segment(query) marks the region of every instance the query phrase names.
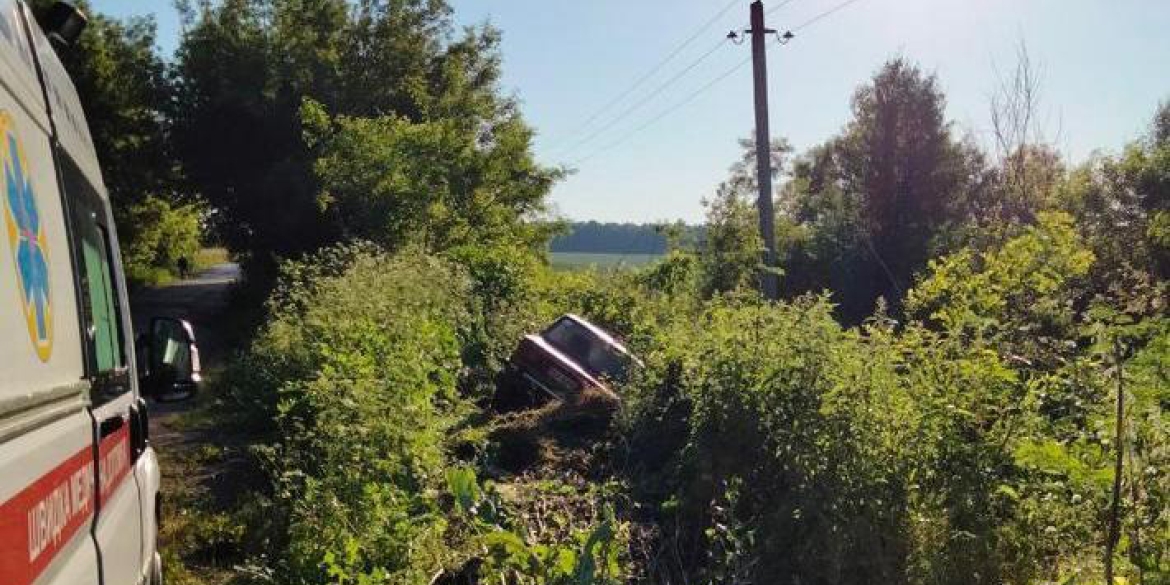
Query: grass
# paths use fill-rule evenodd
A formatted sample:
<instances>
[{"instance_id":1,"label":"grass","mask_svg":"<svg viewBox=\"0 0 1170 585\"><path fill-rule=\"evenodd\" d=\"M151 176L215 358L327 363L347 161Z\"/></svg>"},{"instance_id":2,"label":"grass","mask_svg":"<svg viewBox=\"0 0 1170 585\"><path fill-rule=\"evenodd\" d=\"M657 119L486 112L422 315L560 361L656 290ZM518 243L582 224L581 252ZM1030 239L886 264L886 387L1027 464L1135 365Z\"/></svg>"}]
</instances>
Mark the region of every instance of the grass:
<instances>
[{"instance_id":1,"label":"grass","mask_svg":"<svg viewBox=\"0 0 1170 585\"><path fill-rule=\"evenodd\" d=\"M135 270L131 269L127 275L128 285L133 289L144 287L162 286L170 283L174 281L175 277L167 268L156 267Z\"/></svg>"},{"instance_id":2,"label":"grass","mask_svg":"<svg viewBox=\"0 0 1170 585\"><path fill-rule=\"evenodd\" d=\"M163 560L164 575L167 583L181 585L223 585L236 576L232 566L238 561L237 544L245 530L217 500L208 480L223 470L225 461L230 455L224 445L216 444L213 424L207 421L212 406L206 403L208 397L200 397L201 404L171 420L169 425L175 434L157 450L162 472L163 502L158 544Z\"/></svg>"},{"instance_id":3,"label":"grass","mask_svg":"<svg viewBox=\"0 0 1170 585\"><path fill-rule=\"evenodd\" d=\"M220 247L213 247L209 248L202 248L196 253L194 261L194 269L196 272L220 264L226 263L231 261L230 255L227 249Z\"/></svg>"},{"instance_id":4,"label":"grass","mask_svg":"<svg viewBox=\"0 0 1170 585\"><path fill-rule=\"evenodd\" d=\"M627 254L593 253L571 252L550 252L552 267L561 270L582 270L591 268L604 269L617 269L644 266L662 257L658 254L633 253Z\"/></svg>"},{"instance_id":5,"label":"grass","mask_svg":"<svg viewBox=\"0 0 1170 585\"><path fill-rule=\"evenodd\" d=\"M179 280L178 275L168 268L162 267L148 267L135 269L128 268L127 280L132 289L147 287L163 286ZM195 255L191 269L191 274L193 275L211 267L231 261L230 253L224 247L201 248Z\"/></svg>"}]
</instances>

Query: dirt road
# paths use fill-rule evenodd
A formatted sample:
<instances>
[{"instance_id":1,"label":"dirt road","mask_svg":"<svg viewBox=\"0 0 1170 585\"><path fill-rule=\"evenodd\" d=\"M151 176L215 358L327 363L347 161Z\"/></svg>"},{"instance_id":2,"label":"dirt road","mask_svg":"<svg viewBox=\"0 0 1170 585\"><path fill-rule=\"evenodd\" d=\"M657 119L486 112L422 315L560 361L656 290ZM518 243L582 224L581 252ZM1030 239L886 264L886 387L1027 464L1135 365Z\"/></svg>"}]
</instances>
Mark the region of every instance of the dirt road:
<instances>
[{"instance_id":1,"label":"dirt road","mask_svg":"<svg viewBox=\"0 0 1170 585\"><path fill-rule=\"evenodd\" d=\"M180 318L192 323L204 373L213 375L230 355L227 340L229 336L222 315L227 307L231 288L240 275L239 265L232 263L224 263L212 267L189 279L162 286L143 289L131 295L131 308L135 331L147 331L151 317L162 316ZM197 439L191 433L177 429L176 420L181 413L192 410L198 400L178 402L150 402L150 437L159 453L190 447Z\"/></svg>"},{"instance_id":2,"label":"dirt road","mask_svg":"<svg viewBox=\"0 0 1170 585\"><path fill-rule=\"evenodd\" d=\"M199 421L200 408L209 397L207 389L194 400L179 402L150 402L150 436L160 461L164 502L159 541L168 583L183 585L219 585L231 579L231 562L218 559L218 543L206 542L210 527L216 526L213 508L217 493L225 491L224 484L235 451L222 433L213 432ZM230 357L234 345L241 337L229 311L232 287L241 273L237 264L227 263L211 267L193 278L164 286L148 288L130 295L135 331L145 331L152 317L163 316L185 319L192 324L200 352L205 379L214 377Z\"/></svg>"},{"instance_id":3,"label":"dirt road","mask_svg":"<svg viewBox=\"0 0 1170 585\"><path fill-rule=\"evenodd\" d=\"M211 267L192 278L163 286L144 289L131 296L131 307L135 331L145 331L151 318L155 316L177 317L189 321L194 327L205 369L213 369L222 364L227 352L224 341L226 332L221 320L217 319L226 307L231 286L240 276L240 267L234 263L225 263Z\"/></svg>"}]
</instances>

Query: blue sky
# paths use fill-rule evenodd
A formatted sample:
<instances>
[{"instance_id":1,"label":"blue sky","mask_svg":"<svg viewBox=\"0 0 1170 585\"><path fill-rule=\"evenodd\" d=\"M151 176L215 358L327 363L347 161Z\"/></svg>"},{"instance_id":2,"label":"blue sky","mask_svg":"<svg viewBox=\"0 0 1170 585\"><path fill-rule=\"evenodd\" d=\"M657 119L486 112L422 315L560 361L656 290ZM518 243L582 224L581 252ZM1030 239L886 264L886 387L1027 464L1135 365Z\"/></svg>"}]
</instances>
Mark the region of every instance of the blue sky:
<instances>
[{"instance_id":1,"label":"blue sky","mask_svg":"<svg viewBox=\"0 0 1170 585\"><path fill-rule=\"evenodd\" d=\"M711 48L732 28L743 28L747 20L748 0L731 10L629 98L582 131L582 124L726 5L726 0L600 0L551 2L547 0L452 0L459 24L490 22L503 30L504 87L522 101L524 114L539 133L535 151L542 162L574 165L578 171L556 187L551 198L560 213L570 218L614 221L701 220L701 199L712 192L738 154L737 139L753 132L750 67L743 67L691 102L635 134L629 134L748 56L749 45L724 44L669 88L588 143L569 149ZM1023 39L1043 75L1041 111L1046 133L1071 161L1083 161L1095 151L1115 152L1143 132L1159 101L1170 98L1170 2L1159 0L860 0L805 29L787 46L769 45L772 134L787 137L800 151L833 136L849 118L850 95L886 60L899 54L938 74L956 130L986 141L989 124L988 101L996 85L996 69L1006 72L1014 65L1016 45ZM178 21L170 5L159 0L94 0L95 9L117 16L157 13L163 51L174 49ZM793 27L839 4L842 0L793 0L768 18L772 28ZM629 135L629 139L580 163L575 162Z\"/></svg>"}]
</instances>

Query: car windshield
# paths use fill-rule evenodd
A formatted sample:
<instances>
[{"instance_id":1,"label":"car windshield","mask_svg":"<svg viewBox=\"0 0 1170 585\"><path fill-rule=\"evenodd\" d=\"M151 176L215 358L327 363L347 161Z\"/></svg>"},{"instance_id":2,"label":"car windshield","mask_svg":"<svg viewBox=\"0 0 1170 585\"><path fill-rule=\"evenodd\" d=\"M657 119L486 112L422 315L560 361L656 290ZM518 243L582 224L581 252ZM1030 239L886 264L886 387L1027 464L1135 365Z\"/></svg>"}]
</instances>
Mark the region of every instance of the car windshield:
<instances>
[{"instance_id":1,"label":"car windshield","mask_svg":"<svg viewBox=\"0 0 1170 585\"><path fill-rule=\"evenodd\" d=\"M619 381L624 380L628 365L628 357L585 327L570 318L562 318L542 335L547 341L595 376L602 376Z\"/></svg>"}]
</instances>

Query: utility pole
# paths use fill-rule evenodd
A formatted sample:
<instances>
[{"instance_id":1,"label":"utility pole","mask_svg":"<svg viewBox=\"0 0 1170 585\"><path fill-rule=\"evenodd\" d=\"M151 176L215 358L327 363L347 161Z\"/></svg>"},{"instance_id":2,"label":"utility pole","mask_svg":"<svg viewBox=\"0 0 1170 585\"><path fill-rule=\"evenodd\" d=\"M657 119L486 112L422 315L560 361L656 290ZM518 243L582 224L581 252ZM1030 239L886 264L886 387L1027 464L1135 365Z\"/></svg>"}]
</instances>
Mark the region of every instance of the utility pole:
<instances>
[{"instance_id":1,"label":"utility pole","mask_svg":"<svg viewBox=\"0 0 1170 585\"><path fill-rule=\"evenodd\" d=\"M755 0L750 6L750 19L753 65L755 117L755 141L757 162L758 210L761 237L764 245L763 269L760 276L762 293L766 299L775 300L779 297L779 285L777 275L772 270L776 265L772 177L767 85L766 54L766 36L776 32L764 26L764 8L761 0Z\"/></svg>"}]
</instances>

